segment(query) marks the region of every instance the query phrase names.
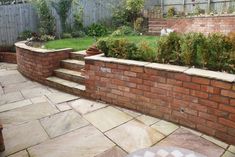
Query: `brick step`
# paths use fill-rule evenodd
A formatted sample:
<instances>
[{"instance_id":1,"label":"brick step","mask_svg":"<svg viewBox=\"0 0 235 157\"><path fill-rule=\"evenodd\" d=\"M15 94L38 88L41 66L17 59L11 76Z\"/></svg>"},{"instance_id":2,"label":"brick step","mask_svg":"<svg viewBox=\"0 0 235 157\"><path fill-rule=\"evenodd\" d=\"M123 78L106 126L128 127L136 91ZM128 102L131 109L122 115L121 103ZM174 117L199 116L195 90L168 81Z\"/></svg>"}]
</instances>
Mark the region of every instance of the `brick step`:
<instances>
[{"instance_id":1,"label":"brick step","mask_svg":"<svg viewBox=\"0 0 235 157\"><path fill-rule=\"evenodd\" d=\"M59 90L73 94L81 96L85 96L85 92L86 88L85 86L78 83L77 83L70 81L66 80L56 77L49 77L46 79L47 81L48 86L50 86Z\"/></svg>"},{"instance_id":2,"label":"brick step","mask_svg":"<svg viewBox=\"0 0 235 157\"><path fill-rule=\"evenodd\" d=\"M147 27L152 28L163 28L167 26L168 25L150 25Z\"/></svg>"},{"instance_id":3,"label":"brick step","mask_svg":"<svg viewBox=\"0 0 235 157\"><path fill-rule=\"evenodd\" d=\"M168 23L165 21L148 21L149 24L157 24L166 25Z\"/></svg>"},{"instance_id":4,"label":"brick step","mask_svg":"<svg viewBox=\"0 0 235 157\"><path fill-rule=\"evenodd\" d=\"M76 71L82 71L80 70L84 69L85 65L85 62L83 61L72 59L68 59L66 60L62 60L61 62L61 66L62 68Z\"/></svg>"},{"instance_id":5,"label":"brick step","mask_svg":"<svg viewBox=\"0 0 235 157\"><path fill-rule=\"evenodd\" d=\"M83 72L79 72L71 70L60 68L62 69L58 69L54 71L55 75L56 76L63 79L75 82L80 84L84 84L85 80L85 76L81 73Z\"/></svg>"},{"instance_id":6,"label":"brick step","mask_svg":"<svg viewBox=\"0 0 235 157\"><path fill-rule=\"evenodd\" d=\"M84 58L85 58L87 54L86 55L86 50L82 50L84 51L70 52L70 58L73 59L80 60L84 60Z\"/></svg>"}]
</instances>

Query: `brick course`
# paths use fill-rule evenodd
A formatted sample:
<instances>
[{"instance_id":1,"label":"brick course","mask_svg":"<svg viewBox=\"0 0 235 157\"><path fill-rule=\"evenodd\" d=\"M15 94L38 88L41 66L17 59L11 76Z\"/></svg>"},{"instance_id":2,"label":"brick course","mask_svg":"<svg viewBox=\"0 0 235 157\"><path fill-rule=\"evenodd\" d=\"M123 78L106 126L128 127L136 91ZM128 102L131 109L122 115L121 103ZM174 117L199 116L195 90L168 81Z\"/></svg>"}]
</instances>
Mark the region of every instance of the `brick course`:
<instances>
[{"instance_id":1,"label":"brick course","mask_svg":"<svg viewBox=\"0 0 235 157\"><path fill-rule=\"evenodd\" d=\"M203 77L185 74L184 72L170 71L155 69L140 65L130 65L115 61L102 61L88 58L86 61L86 66L87 78L85 82L87 90L86 91L91 98L107 102L119 106L124 107L170 121L198 130L202 132L220 139L231 144L235 144L235 117L235 108L234 91L233 87L235 83L211 79Z\"/></svg>"},{"instance_id":2,"label":"brick course","mask_svg":"<svg viewBox=\"0 0 235 157\"><path fill-rule=\"evenodd\" d=\"M0 61L3 62L16 64L17 62L16 57L16 53L12 52L0 52Z\"/></svg>"},{"instance_id":3,"label":"brick course","mask_svg":"<svg viewBox=\"0 0 235 157\"><path fill-rule=\"evenodd\" d=\"M69 51L70 53L71 49L52 52L46 52L44 53L36 51L35 50L34 48L30 49L31 48L21 44L19 45L21 46L16 45L16 53L17 59L18 69L22 74L31 79L42 83L45 83L45 79L50 76L52 76L54 70L60 67L60 61L69 58Z\"/></svg>"},{"instance_id":4,"label":"brick course","mask_svg":"<svg viewBox=\"0 0 235 157\"><path fill-rule=\"evenodd\" d=\"M226 34L230 33L235 31L235 26L234 28L235 22L235 16L225 16L221 17L217 16L212 16L210 17L201 17L183 18L163 19L150 19L149 26L149 32L153 32L159 29L159 26L163 28L162 23L164 23L164 28L171 28L175 30L177 32L183 33L196 32L200 32L206 34L212 33L219 32Z\"/></svg>"}]
</instances>

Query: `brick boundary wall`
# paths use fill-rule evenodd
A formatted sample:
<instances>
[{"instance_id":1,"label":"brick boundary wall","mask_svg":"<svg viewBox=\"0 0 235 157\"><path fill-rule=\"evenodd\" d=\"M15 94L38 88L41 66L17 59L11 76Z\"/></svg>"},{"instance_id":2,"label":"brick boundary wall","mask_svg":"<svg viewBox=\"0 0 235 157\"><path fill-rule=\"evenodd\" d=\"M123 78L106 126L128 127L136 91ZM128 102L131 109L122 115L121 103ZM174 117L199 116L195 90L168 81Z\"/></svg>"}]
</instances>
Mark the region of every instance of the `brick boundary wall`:
<instances>
[{"instance_id":1,"label":"brick boundary wall","mask_svg":"<svg viewBox=\"0 0 235 157\"><path fill-rule=\"evenodd\" d=\"M12 52L0 52L0 62L12 63L15 64L17 63L16 58L16 53Z\"/></svg>"},{"instance_id":2,"label":"brick boundary wall","mask_svg":"<svg viewBox=\"0 0 235 157\"><path fill-rule=\"evenodd\" d=\"M160 19L150 19L149 22L149 32L154 31L162 27L167 28L171 28L175 30L177 32L183 33L196 32L200 32L206 34L219 32L227 35L227 34L231 32L235 32L235 17L234 15L232 16L219 16L201 17L181 18Z\"/></svg>"},{"instance_id":3,"label":"brick boundary wall","mask_svg":"<svg viewBox=\"0 0 235 157\"><path fill-rule=\"evenodd\" d=\"M60 61L69 58L69 52L73 51L71 49L53 50L49 50L41 49L30 47L25 44L25 42L19 42L15 44L16 46L16 54L17 58L18 70L25 76L35 81L37 81L41 83L46 83L44 79L52 75L54 70L60 67Z\"/></svg>"},{"instance_id":4,"label":"brick boundary wall","mask_svg":"<svg viewBox=\"0 0 235 157\"><path fill-rule=\"evenodd\" d=\"M91 98L134 110L159 118L163 119L189 127L224 141L231 144L235 144L235 75L191 68L176 66L153 63L133 61L124 60L120 59L108 58L100 56L85 57L86 66L85 67L87 75L85 85L86 83L86 92Z\"/></svg>"}]
</instances>

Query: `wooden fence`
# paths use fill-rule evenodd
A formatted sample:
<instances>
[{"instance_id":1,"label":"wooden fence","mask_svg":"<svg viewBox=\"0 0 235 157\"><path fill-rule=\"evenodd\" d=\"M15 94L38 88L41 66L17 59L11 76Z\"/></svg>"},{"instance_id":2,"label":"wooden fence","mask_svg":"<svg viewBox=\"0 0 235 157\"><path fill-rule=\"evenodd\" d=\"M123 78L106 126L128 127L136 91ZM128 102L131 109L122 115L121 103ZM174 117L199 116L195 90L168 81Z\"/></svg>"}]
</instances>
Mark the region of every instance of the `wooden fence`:
<instances>
[{"instance_id":1,"label":"wooden fence","mask_svg":"<svg viewBox=\"0 0 235 157\"><path fill-rule=\"evenodd\" d=\"M0 6L0 46L9 46L13 45L16 41L20 33L26 30L37 31L38 18L35 10L31 4L16 4L14 5L6 5ZM206 9L209 5L210 8L219 12L225 7L228 7L233 3L234 6L234 0L195 0L195 2L191 2L194 0L146 0L145 9L149 9L153 8L157 6L159 7L166 13L169 7L175 7L177 11L193 12L196 9L194 4L198 4L202 9ZM79 0L82 5L84 17L83 16L84 21L84 25L89 25L95 23L99 21L103 21L111 17L113 8L121 1L119 0ZM52 8L53 15L56 19L56 26L57 34L61 33L61 28L59 15L57 15L56 10ZM71 12L68 19L68 22L71 23L73 22L73 13Z\"/></svg>"}]
</instances>

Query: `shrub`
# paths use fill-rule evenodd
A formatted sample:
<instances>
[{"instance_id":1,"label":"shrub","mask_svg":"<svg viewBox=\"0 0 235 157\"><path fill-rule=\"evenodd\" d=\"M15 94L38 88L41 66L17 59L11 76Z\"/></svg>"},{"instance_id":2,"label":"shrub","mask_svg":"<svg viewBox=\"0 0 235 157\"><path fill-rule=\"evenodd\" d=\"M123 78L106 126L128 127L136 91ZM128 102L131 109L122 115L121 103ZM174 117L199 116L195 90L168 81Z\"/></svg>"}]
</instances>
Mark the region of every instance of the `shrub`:
<instances>
[{"instance_id":1,"label":"shrub","mask_svg":"<svg viewBox=\"0 0 235 157\"><path fill-rule=\"evenodd\" d=\"M106 27L104 25L100 24L93 24L87 28L87 34L88 36L92 36L99 37L107 35L108 31Z\"/></svg>"},{"instance_id":2,"label":"shrub","mask_svg":"<svg viewBox=\"0 0 235 157\"><path fill-rule=\"evenodd\" d=\"M44 42L49 41L55 40L55 36L46 35L42 35L39 40Z\"/></svg>"},{"instance_id":3,"label":"shrub","mask_svg":"<svg viewBox=\"0 0 235 157\"><path fill-rule=\"evenodd\" d=\"M181 36L179 34L175 33L170 33L169 36L167 36L161 37L159 41L158 40L157 54L157 58L158 62L163 63L170 63L179 64L180 62L180 42Z\"/></svg>"},{"instance_id":4,"label":"shrub","mask_svg":"<svg viewBox=\"0 0 235 157\"><path fill-rule=\"evenodd\" d=\"M38 12L39 18L39 30L40 34L45 35L50 35L54 36L56 31L55 23L55 19L53 15L52 14L51 10L50 10L46 1L47 0L40 0L36 1L36 7Z\"/></svg>"},{"instance_id":5,"label":"shrub","mask_svg":"<svg viewBox=\"0 0 235 157\"><path fill-rule=\"evenodd\" d=\"M122 26L120 27L111 34L111 36L118 36L133 35L138 35L138 33L134 31L132 27L126 26Z\"/></svg>"},{"instance_id":6,"label":"shrub","mask_svg":"<svg viewBox=\"0 0 235 157\"><path fill-rule=\"evenodd\" d=\"M86 35L86 33L84 31L80 30L76 31L74 31L71 33L72 37L77 38L81 37L85 37Z\"/></svg>"},{"instance_id":7,"label":"shrub","mask_svg":"<svg viewBox=\"0 0 235 157\"><path fill-rule=\"evenodd\" d=\"M205 36L201 33L190 33L183 36L180 41L181 49L181 58L184 65L198 66L202 64L202 65L206 65L208 61L209 57L208 49L207 44L207 40ZM201 58L201 59L198 58L202 57Z\"/></svg>"},{"instance_id":8,"label":"shrub","mask_svg":"<svg viewBox=\"0 0 235 157\"><path fill-rule=\"evenodd\" d=\"M26 31L21 32L18 38L20 40L26 40L32 37L32 31L28 30L24 30Z\"/></svg>"},{"instance_id":9,"label":"shrub","mask_svg":"<svg viewBox=\"0 0 235 157\"><path fill-rule=\"evenodd\" d=\"M72 35L69 33L63 33L62 36L62 38L72 38Z\"/></svg>"},{"instance_id":10,"label":"shrub","mask_svg":"<svg viewBox=\"0 0 235 157\"><path fill-rule=\"evenodd\" d=\"M139 17L139 19L138 17L134 23L134 30L138 32L141 32L142 31L144 19L141 17Z\"/></svg>"},{"instance_id":11,"label":"shrub","mask_svg":"<svg viewBox=\"0 0 235 157\"><path fill-rule=\"evenodd\" d=\"M174 7L170 7L167 12L167 17L169 17L169 18L174 16L175 14L176 16L176 12Z\"/></svg>"}]
</instances>

